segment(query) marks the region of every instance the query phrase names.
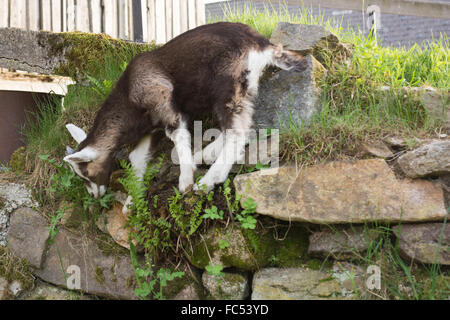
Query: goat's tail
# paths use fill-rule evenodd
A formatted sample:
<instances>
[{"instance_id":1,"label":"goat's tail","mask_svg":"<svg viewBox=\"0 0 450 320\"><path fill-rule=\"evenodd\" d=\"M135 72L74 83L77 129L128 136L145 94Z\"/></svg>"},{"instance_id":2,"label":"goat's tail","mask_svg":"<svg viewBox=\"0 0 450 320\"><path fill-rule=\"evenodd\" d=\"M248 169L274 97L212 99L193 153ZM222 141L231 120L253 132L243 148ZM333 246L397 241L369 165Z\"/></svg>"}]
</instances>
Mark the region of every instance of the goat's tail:
<instances>
[{"instance_id":1,"label":"goat's tail","mask_svg":"<svg viewBox=\"0 0 450 320\"><path fill-rule=\"evenodd\" d=\"M280 44L274 47L273 64L278 67L284 70L293 71L299 71L297 72L304 71L307 67L307 60L301 55L293 51L284 50L282 45Z\"/></svg>"}]
</instances>

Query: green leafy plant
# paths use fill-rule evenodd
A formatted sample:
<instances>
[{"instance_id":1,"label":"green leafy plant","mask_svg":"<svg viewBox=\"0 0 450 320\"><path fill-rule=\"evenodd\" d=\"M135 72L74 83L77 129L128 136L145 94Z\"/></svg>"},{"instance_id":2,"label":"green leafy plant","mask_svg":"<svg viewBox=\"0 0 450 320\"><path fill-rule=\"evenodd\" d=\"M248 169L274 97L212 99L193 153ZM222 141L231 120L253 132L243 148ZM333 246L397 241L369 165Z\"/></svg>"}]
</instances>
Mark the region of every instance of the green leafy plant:
<instances>
[{"instance_id":1,"label":"green leafy plant","mask_svg":"<svg viewBox=\"0 0 450 320\"><path fill-rule=\"evenodd\" d=\"M248 198L242 205L244 209L240 214L236 215L237 220L241 223L241 227L244 229L255 229L257 221L252 215L256 212L256 208L257 206L253 199L252 198Z\"/></svg>"},{"instance_id":2,"label":"green leafy plant","mask_svg":"<svg viewBox=\"0 0 450 320\"><path fill-rule=\"evenodd\" d=\"M226 275L221 271L223 271L223 267L221 264L213 265L210 262L205 268L205 269L210 275L214 276L219 279L224 277Z\"/></svg>"},{"instance_id":3,"label":"green leafy plant","mask_svg":"<svg viewBox=\"0 0 450 320\"><path fill-rule=\"evenodd\" d=\"M219 242L219 248L223 250L224 249L228 248L230 246L229 242L223 239L220 239Z\"/></svg>"},{"instance_id":4,"label":"green leafy plant","mask_svg":"<svg viewBox=\"0 0 450 320\"><path fill-rule=\"evenodd\" d=\"M164 156L159 156L156 163L147 165L146 172L142 181L137 176L134 169L130 163L122 160L120 163L125 172L124 178L118 178L118 182L122 184L128 194L133 198L130 206L131 212L127 224L130 228L131 232L131 237L137 241L137 244L141 245L152 254L156 253L158 248L163 249L171 246L169 241L171 224L161 217L155 218L150 211L146 193L150 183L159 171L164 160Z\"/></svg>"},{"instance_id":5,"label":"green leafy plant","mask_svg":"<svg viewBox=\"0 0 450 320\"><path fill-rule=\"evenodd\" d=\"M212 220L221 219L219 220L223 219L223 210L218 211L218 209L216 206L212 206L211 208L203 210L205 211L205 214L203 215L202 216L203 219L210 219Z\"/></svg>"},{"instance_id":6,"label":"green leafy plant","mask_svg":"<svg viewBox=\"0 0 450 320\"><path fill-rule=\"evenodd\" d=\"M130 255L136 278L137 283L137 287L133 293L140 299L145 299L151 296L155 299L162 300L164 299L163 294L163 288L167 286L167 282L184 276L184 272L175 271L175 272L165 268L161 268L155 273L150 258L146 257L146 262L144 267L141 267L139 263L136 248L132 242L130 242ZM158 286L160 290L157 290Z\"/></svg>"}]
</instances>

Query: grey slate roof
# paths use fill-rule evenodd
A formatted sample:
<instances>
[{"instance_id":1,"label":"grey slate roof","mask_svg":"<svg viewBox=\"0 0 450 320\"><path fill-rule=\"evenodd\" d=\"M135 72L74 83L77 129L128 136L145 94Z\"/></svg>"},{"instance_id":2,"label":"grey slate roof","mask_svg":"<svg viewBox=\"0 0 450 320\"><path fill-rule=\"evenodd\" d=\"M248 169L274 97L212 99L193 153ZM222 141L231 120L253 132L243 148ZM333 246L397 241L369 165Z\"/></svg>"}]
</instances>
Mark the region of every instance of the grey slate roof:
<instances>
[{"instance_id":1,"label":"grey slate roof","mask_svg":"<svg viewBox=\"0 0 450 320\"><path fill-rule=\"evenodd\" d=\"M409 16L389 14L381 14L380 21L381 27L378 31L378 36L383 46L402 47L400 46L410 47L415 43L422 44L423 41L430 41L433 39L439 39L441 33L450 36L450 19L439 19L413 16ZM354 30L362 30L366 35L369 30L365 24L367 23L368 15L361 12L349 10L338 10L326 8L320 8L320 12L324 16L324 20L329 18L333 18L337 21L341 22L342 27L350 26ZM251 2L244 0L234 0L221 3L206 4L206 12L207 18L214 17L219 18L223 17L223 12L222 8L224 4L231 4L231 6L243 6L245 2ZM299 11L300 6L289 6L289 11L293 14ZM262 10L264 7L264 3L254 3L255 7ZM313 6L313 14L319 14L319 8ZM450 2L450 0L438 0L441 2ZM278 8L278 4L273 4L274 9ZM429 2L436 2L436 0L426 0Z\"/></svg>"}]
</instances>

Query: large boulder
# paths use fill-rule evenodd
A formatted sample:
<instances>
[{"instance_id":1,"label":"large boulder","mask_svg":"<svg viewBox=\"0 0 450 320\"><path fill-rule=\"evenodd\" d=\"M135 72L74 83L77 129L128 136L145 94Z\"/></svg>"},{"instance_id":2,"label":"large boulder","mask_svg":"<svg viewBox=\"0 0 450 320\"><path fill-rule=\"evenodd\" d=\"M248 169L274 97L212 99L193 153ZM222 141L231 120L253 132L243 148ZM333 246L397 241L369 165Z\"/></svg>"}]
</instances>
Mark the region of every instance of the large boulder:
<instances>
[{"instance_id":1,"label":"large boulder","mask_svg":"<svg viewBox=\"0 0 450 320\"><path fill-rule=\"evenodd\" d=\"M395 234L399 240L399 249L401 254L408 259L430 264L435 263L446 265L450 265L450 227L448 223L445 225L441 223L424 223L422 224L404 224L396 226L393 229Z\"/></svg>"},{"instance_id":2,"label":"large boulder","mask_svg":"<svg viewBox=\"0 0 450 320\"><path fill-rule=\"evenodd\" d=\"M301 72L279 70L279 71L268 70L261 80L259 93L255 103L257 112L254 115L255 128L280 128L289 121L296 123L304 122L306 125L315 113L320 112L321 106L319 100L320 90L317 83L325 76L325 68L311 55L307 55L307 69Z\"/></svg>"},{"instance_id":3,"label":"large boulder","mask_svg":"<svg viewBox=\"0 0 450 320\"><path fill-rule=\"evenodd\" d=\"M436 140L429 143L427 143L412 151L407 152L398 158L398 163L405 175L411 178L416 178L431 175L447 174L450 173L450 140Z\"/></svg>"},{"instance_id":4,"label":"large boulder","mask_svg":"<svg viewBox=\"0 0 450 320\"><path fill-rule=\"evenodd\" d=\"M28 261L33 266L37 268L41 267L43 260L43 258L49 236L48 224L45 218L35 211L29 208L20 208L13 213L11 218L10 225L7 236L8 247L15 256Z\"/></svg>"},{"instance_id":5,"label":"large boulder","mask_svg":"<svg viewBox=\"0 0 450 320\"><path fill-rule=\"evenodd\" d=\"M351 55L351 51L346 45L342 44L336 36L321 26L305 25L282 22L277 24L270 39L272 43L283 45L284 49L291 50L299 53L307 59L307 68L301 72L286 71L270 68L263 76L260 82L259 94L255 102L256 110L254 118L255 127L259 129L268 128L281 128L291 121L297 125L303 124L307 125L314 114L320 112L321 108L319 99L321 92L319 84L326 75L326 70L322 63L326 60L325 56L331 57L336 61L345 59Z\"/></svg>"},{"instance_id":6,"label":"large boulder","mask_svg":"<svg viewBox=\"0 0 450 320\"><path fill-rule=\"evenodd\" d=\"M278 23L271 36L270 41L275 44L282 44L285 49L295 51L305 56L311 54L323 64L324 60L323 52L328 52L334 59L345 58L351 55L351 49L346 45L340 42L337 36L332 33L321 26L316 25L296 24L285 22Z\"/></svg>"},{"instance_id":7,"label":"large boulder","mask_svg":"<svg viewBox=\"0 0 450 320\"><path fill-rule=\"evenodd\" d=\"M255 273L252 286L252 300L310 300L335 299L341 296L341 290L340 283L325 272L303 268L289 268L285 269L277 268L266 268Z\"/></svg>"},{"instance_id":8,"label":"large boulder","mask_svg":"<svg viewBox=\"0 0 450 320\"><path fill-rule=\"evenodd\" d=\"M268 215L281 220L306 222L326 224L380 222L419 221L439 221L444 219L446 215L443 191L440 185L431 181L399 180L384 160L374 159L351 162L335 162L298 169L294 167L283 167L263 170L247 174L236 176L234 182L237 194L242 195L241 203L245 202L248 198L252 198L257 205L256 212L261 214Z\"/></svg>"},{"instance_id":9,"label":"large boulder","mask_svg":"<svg viewBox=\"0 0 450 320\"><path fill-rule=\"evenodd\" d=\"M71 272L74 277L79 267L80 275L80 290L85 293L112 298L123 299L135 299L134 290L134 281L135 277L129 254L121 252L117 252L106 254L95 240L91 239L85 235L77 235L65 229L60 229L49 249L41 269L36 269L33 273L46 282L59 286L67 288L70 281Z\"/></svg>"}]
</instances>

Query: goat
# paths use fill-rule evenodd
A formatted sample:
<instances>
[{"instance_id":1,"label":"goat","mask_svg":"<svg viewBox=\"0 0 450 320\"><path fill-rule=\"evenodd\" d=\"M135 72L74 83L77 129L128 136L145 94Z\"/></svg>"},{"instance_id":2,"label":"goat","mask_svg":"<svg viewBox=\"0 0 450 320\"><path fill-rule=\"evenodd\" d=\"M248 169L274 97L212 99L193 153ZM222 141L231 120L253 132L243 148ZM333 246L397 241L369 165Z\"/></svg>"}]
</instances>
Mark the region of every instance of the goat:
<instances>
[{"instance_id":1,"label":"goat","mask_svg":"<svg viewBox=\"0 0 450 320\"><path fill-rule=\"evenodd\" d=\"M72 136L79 144L77 150L64 158L74 172L82 178L90 194L95 197L103 196L108 185L113 163L113 153L124 145L135 147L128 157L138 177L142 179L154 145L159 142L151 138L155 130L164 129L166 134L173 142L180 161L179 191L184 192L194 184L194 173L196 167L191 149L191 137L187 123L197 116L212 113L217 119L221 127L224 143L217 143L223 139L217 139L205 148L203 158L213 150L216 157L207 161L215 161L199 183L209 190L226 180L233 164L243 156L246 143L245 132L251 128L254 109L253 100L257 96L259 79L266 66L274 65L285 70L305 70L306 63L302 56L292 51L284 50L281 45L275 45L246 25L238 23L219 22L198 27L182 34L155 50L142 53L133 58L98 112L89 135L71 123L66 126ZM132 200L129 196L122 212L129 213L127 205ZM195 184L192 189L198 190L199 186Z\"/></svg>"}]
</instances>

